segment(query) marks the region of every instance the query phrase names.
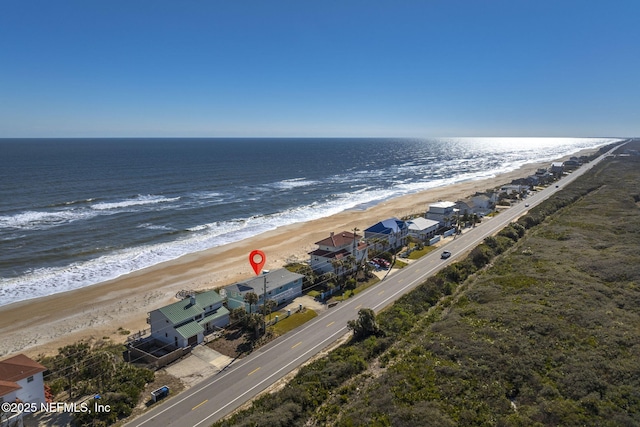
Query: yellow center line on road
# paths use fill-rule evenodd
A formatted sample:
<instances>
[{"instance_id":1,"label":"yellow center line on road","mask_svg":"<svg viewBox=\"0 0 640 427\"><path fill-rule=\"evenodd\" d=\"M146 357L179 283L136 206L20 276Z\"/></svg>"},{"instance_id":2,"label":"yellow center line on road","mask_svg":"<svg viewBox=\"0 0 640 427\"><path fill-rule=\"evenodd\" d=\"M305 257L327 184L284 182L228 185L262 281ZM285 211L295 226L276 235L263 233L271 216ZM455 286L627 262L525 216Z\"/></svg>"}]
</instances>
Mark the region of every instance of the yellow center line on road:
<instances>
[{"instance_id":1,"label":"yellow center line on road","mask_svg":"<svg viewBox=\"0 0 640 427\"><path fill-rule=\"evenodd\" d=\"M302 343L301 341L297 343L291 347L292 349L300 345Z\"/></svg>"},{"instance_id":2,"label":"yellow center line on road","mask_svg":"<svg viewBox=\"0 0 640 427\"><path fill-rule=\"evenodd\" d=\"M382 295L385 291L383 290L379 292L378 295Z\"/></svg>"},{"instance_id":3,"label":"yellow center line on road","mask_svg":"<svg viewBox=\"0 0 640 427\"><path fill-rule=\"evenodd\" d=\"M255 369L248 374L248 376L252 375L253 374L259 370L260 370L260 367L259 367Z\"/></svg>"},{"instance_id":4,"label":"yellow center line on road","mask_svg":"<svg viewBox=\"0 0 640 427\"><path fill-rule=\"evenodd\" d=\"M330 322L329 325L328 323L326 327L328 327L334 324L336 322L334 321Z\"/></svg>"},{"instance_id":5,"label":"yellow center line on road","mask_svg":"<svg viewBox=\"0 0 640 427\"><path fill-rule=\"evenodd\" d=\"M362 304L358 305L356 308L355 306L355 310L357 310L362 307Z\"/></svg>"},{"instance_id":6,"label":"yellow center line on road","mask_svg":"<svg viewBox=\"0 0 640 427\"><path fill-rule=\"evenodd\" d=\"M192 408L192 411L196 409L207 402L208 400L209 399L205 399L205 400Z\"/></svg>"}]
</instances>

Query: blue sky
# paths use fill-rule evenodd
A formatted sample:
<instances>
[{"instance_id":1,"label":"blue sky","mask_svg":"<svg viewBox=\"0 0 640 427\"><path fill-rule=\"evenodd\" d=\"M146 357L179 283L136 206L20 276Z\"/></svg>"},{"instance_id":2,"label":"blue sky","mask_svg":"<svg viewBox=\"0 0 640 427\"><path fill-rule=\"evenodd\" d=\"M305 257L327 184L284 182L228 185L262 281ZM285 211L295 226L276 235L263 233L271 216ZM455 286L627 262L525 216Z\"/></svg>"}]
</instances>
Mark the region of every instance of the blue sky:
<instances>
[{"instance_id":1,"label":"blue sky","mask_svg":"<svg viewBox=\"0 0 640 427\"><path fill-rule=\"evenodd\" d=\"M640 136L640 1L487 0L361 1L125 0L56 1L6 0L0 2L0 137L235 136L375 136L425 137L452 136Z\"/></svg>"}]
</instances>

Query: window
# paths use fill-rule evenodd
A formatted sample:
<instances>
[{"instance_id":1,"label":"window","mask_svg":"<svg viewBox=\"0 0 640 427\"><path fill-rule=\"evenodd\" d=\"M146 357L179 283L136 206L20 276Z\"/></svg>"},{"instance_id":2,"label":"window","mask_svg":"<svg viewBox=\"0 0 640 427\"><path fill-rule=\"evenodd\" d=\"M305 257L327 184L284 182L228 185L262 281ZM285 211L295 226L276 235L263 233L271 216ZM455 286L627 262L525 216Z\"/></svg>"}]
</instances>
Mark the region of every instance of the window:
<instances>
[{"instance_id":1,"label":"window","mask_svg":"<svg viewBox=\"0 0 640 427\"><path fill-rule=\"evenodd\" d=\"M32 376L31 376L27 378L27 382L29 383L34 381L34 377Z\"/></svg>"}]
</instances>

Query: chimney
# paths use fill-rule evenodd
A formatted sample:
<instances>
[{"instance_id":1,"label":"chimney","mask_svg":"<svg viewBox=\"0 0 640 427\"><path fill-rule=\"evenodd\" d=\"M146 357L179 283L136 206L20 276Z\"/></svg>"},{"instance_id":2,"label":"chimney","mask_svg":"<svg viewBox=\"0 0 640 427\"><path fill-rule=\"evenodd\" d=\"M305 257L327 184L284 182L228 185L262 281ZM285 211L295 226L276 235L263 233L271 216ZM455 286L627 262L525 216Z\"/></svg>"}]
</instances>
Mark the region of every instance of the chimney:
<instances>
[{"instance_id":1,"label":"chimney","mask_svg":"<svg viewBox=\"0 0 640 427\"><path fill-rule=\"evenodd\" d=\"M195 295L190 295L190 306L192 306L196 304L196 299Z\"/></svg>"}]
</instances>

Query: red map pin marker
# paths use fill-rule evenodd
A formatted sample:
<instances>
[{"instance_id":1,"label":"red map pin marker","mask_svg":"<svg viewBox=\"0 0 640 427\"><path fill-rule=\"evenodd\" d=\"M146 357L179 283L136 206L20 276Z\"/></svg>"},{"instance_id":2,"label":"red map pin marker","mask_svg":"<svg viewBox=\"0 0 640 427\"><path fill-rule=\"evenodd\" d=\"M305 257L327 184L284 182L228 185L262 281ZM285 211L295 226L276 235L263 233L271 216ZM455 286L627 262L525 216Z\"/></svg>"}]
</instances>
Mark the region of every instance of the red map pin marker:
<instances>
[{"instance_id":1,"label":"red map pin marker","mask_svg":"<svg viewBox=\"0 0 640 427\"><path fill-rule=\"evenodd\" d=\"M259 275L266 261L266 257L264 253L259 250L253 250L249 256L249 261L256 275Z\"/></svg>"}]
</instances>

